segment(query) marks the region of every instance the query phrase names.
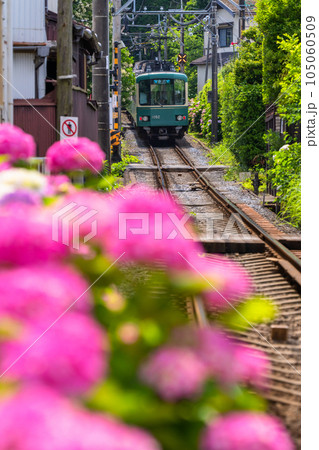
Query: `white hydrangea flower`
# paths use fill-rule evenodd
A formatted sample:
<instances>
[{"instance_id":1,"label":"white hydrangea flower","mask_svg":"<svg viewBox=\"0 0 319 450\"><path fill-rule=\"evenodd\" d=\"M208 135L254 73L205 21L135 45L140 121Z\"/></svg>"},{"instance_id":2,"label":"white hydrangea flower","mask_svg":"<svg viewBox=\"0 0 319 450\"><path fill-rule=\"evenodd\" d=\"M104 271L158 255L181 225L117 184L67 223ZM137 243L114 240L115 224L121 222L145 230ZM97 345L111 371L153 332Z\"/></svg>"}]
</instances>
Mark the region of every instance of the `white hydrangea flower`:
<instances>
[{"instance_id":1,"label":"white hydrangea flower","mask_svg":"<svg viewBox=\"0 0 319 450\"><path fill-rule=\"evenodd\" d=\"M0 172L0 188L1 192L0 197L4 193L6 194L14 192L20 189L27 189L36 192L44 196L48 187L48 181L46 177L40 173L34 170L29 170L22 168L13 168L5 171Z\"/></svg>"}]
</instances>

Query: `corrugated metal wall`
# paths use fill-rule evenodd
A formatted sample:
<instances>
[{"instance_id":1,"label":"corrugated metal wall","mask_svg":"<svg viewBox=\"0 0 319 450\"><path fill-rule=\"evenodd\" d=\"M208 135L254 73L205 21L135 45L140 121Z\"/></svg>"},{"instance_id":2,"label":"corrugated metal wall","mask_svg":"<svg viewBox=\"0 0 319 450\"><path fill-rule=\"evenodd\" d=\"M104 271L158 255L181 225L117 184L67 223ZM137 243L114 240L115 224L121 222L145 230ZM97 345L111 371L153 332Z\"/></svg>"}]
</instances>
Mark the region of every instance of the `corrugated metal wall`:
<instances>
[{"instance_id":1,"label":"corrugated metal wall","mask_svg":"<svg viewBox=\"0 0 319 450\"><path fill-rule=\"evenodd\" d=\"M45 0L9 0L12 2L13 14L12 13L13 21L13 41L17 43L42 43L46 41L45 22Z\"/></svg>"},{"instance_id":2,"label":"corrugated metal wall","mask_svg":"<svg viewBox=\"0 0 319 450\"><path fill-rule=\"evenodd\" d=\"M35 65L34 63L35 53L32 51L28 52L15 52L13 56L13 98L16 99L21 98L25 98L30 99L35 98Z\"/></svg>"},{"instance_id":3,"label":"corrugated metal wall","mask_svg":"<svg viewBox=\"0 0 319 450\"><path fill-rule=\"evenodd\" d=\"M58 12L58 0L48 0L48 10L49 10L56 13Z\"/></svg>"},{"instance_id":4,"label":"corrugated metal wall","mask_svg":"<svg viewBox=\"0 0 319 450\"><path fill-rule=\"evenodd\" d=\"M57 138L55 129L60 129L56 122L56 114L55 93L54 91L43 99L33 99L28 102L24 100L18 99L14 101L14 123L25 131L33 136L37 144L37 156L41 157L45 156L47 149ZM93 102L88 102L86 94L78 90L73 90L73 96L74 116L79 117L79 137L86 137L94 141L98 142L98 128L97 105Z\"/></svg>"},{"instance_id":5,"label":"corrugated metal wall","mask_svg":"<svg viewBox=\"0 0 319 450\"><path fill-rule=\"evenodd\" d=\"M15 100L14 105L14 123L25 131L33 136L37 145L37 156L44 157L48 148L48 147L54 143L56 139L56 105L48 102L46 103L41 100L35 100L31 101L33 108L25 100Z\"/></svg>"},{"instance_id":6,"label":"corrugated metal wall","mask_svg":"<svg viewBox=\"0 0 319 450\"><path fill-rule=\"evenodd\" d=\"M73 94L73 105L74 115L79 118L79 137L86 137L94 141L98 142L98 119L97 108L93 107L95 106L93 102L88 102L87 95L83 92L74 89Z\"/></svg>"}]
</instances>

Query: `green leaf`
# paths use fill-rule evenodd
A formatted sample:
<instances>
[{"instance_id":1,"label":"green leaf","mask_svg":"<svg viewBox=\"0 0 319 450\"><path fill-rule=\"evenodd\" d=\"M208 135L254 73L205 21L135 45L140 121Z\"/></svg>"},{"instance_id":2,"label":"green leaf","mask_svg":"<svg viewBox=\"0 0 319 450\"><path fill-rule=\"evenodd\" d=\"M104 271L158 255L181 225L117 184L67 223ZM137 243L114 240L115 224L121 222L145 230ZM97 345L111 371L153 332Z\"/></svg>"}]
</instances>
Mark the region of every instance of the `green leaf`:
<instances>
[{"instance_id":1,"label":"green leaf","mask_svg":"<svg viewBox=\"0 0 319 450\"><path fill-rule=\"evenodd\" d=\"M236 311L232 309L220 315L219 320L227 327L234 330L241 330L246 329L253 325L261 323L266 323L272 321L275 317L277 310L275 305L269 300L263 297L255 297L235 307Z\"/></svg>"}]
</instances>

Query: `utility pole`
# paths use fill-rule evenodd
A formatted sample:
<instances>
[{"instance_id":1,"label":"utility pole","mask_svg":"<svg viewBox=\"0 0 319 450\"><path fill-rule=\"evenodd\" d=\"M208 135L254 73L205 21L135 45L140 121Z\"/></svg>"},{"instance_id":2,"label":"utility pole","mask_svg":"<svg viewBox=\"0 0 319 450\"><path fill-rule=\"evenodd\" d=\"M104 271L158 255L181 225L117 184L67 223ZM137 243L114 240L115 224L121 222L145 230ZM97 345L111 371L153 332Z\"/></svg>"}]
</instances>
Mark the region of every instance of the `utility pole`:
<instances>
[{"instance_id":1,"label":"utility pole","mask_svg":"<svg viewBox=\"0 0 319 450\"><path fill-rule=\"evenodd\" d=\"M168 35L167 37L168 30L167 21L167 17L165 16L163 20L164 22L164 60L167 61L168 59L168 54L167 41Z\"/></svg>"},{"instance_id":2,"label":"utility pole","mask_svg":"<svg viewBox=\"0 0 319 450\"><path fill-rule=\"evenodd\" d=\"M113 74L116 70L117 89L113 93L113 104L116 104L116 110L113 115L114 128L113 132L117 133L118 138L115 139L115 145L112 144L112 162L117 162L121 161L121 142L119 138L121 130L121 94L122 90L121 81L121 50L122 46L121 39L121 15L113 16ZM113 3L114 10L117 11L121 8L121 0L114 0Z\"/></svg>"},{"instance_id":3,"label":"utility pole","mask_svg":"<svg viewBox=\"0 0 319 450\"><path fill-rule=\"evenodd\" d=\"M72 18L73 14L72 5L72 0L58 0L57 33L57 123L59 128L61 116L72 116L73 112L73 93L72 89L73 83L73 66L72 61L73 39L73 27Z\"/></svg>"},{"instance_id":4,"label":"utility pole","mask_svg":"<svg viewBox=\"0 0 319 450\"><path fill-rule=\"evenodd\" d=\"M212 120L211 129L212 135L211 140L212 144L218 143L218 97L217 74L217 14L217 1L213 0L212 3L212 101L211 105L212 115Z\"/></svg>"},{"instance_id":5,"label":"utility pole","mask_svg":"<svg viewBox=\"0 0 319 450\"><path fill-rule=\"evenodd\" d=\"M242 38L242 33L245 29L245 0L239 0L240 14L240 31L239 36L241 40Z\"/></svg>"},{"instance_id":6,"label":"utility pole","mask_svg":"<svg viewBox=\"0 0 319 450\"><path fill-rule=\"evenodd\" d=\"M96 99L98 106L98 142L103 151L105 152L109 171L111 171L110 133L110 109L109 100L110 96L109 75L109 3L105 0L93 0L93 30L97 33L98 38L102 45L102 56L98 63L93 68L92 80L93 84L92 88L94 101Z\"/></svg>"},{"instance_id":7,"label":"utility pole","mask_svg":"<svg viewBox=\"0 0 319 450\"><path fill-rule=\"evenodd\" d=\"M185 26L181 25L180 43L180 54L183 55L184 55L184 27ZM181 63L180 66L180 72L184 73L184 63ZM182 13L181 15L181 20L182 24L184 20L184 16ZM183 10L183 0L181 0L181 10Z\"/></svg>"},{"instance_id":8,"label":"utility pole","mask_svg":"<svg viewBox=\"0 0 319 450\"><path fill-rule=\"evenodd\" d=\"M207 40L206 57L205 75L205 84L207 83L208 77L208 68L209 64L210 48L210 40L211 42L210 36L210 32L206 32L207 34Z\"/></svg>"}]
</instances>

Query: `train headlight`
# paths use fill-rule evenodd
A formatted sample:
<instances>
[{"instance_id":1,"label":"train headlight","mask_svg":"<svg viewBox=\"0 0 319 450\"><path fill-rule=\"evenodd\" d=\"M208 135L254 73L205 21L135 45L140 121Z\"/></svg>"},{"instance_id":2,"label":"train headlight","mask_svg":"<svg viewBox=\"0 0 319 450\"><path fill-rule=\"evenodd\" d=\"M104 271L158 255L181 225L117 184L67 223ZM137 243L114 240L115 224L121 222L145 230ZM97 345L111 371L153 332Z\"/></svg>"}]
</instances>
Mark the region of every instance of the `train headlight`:
<instances>
[{"instance_id":1,"label":"train headlight","mask_svg":"<svg viewBox=\"0 0 319 450\"><path fill-rule=\"evenodd\" d=\"M186 120L186 116L181 115L177 115L176 118L177 122L178 121Z\"/></svg>"},{"instance_id":2,"label":"train headlight","mask_svg":"<svg viewBox=\"0 0 319 450\"><path fill-rule=\"evenodd\" d=\"M149 116L143 116L142 119L143 122L148 122L150 120Z\"/></svg>"}]
</instances>

